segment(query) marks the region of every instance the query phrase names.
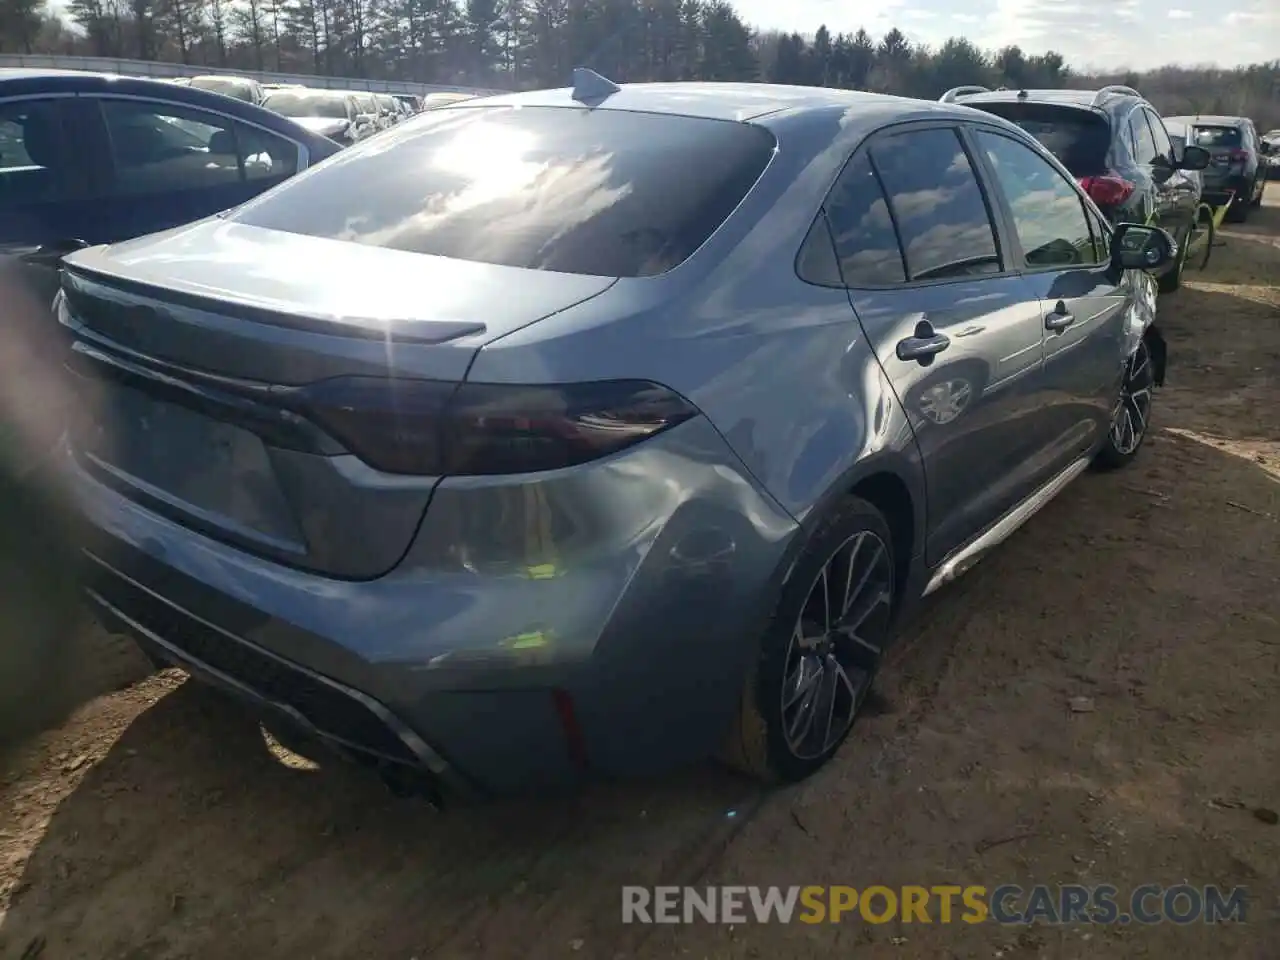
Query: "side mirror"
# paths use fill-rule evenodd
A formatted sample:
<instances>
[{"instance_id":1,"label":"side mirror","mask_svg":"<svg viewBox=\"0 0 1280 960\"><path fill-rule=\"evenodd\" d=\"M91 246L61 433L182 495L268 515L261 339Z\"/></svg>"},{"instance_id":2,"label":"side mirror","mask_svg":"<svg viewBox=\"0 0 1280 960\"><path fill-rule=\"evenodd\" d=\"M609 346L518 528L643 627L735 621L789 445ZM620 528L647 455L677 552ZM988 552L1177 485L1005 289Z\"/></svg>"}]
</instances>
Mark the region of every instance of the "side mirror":
<instances>
[{"instance_id":1,"label":"side mirror","mask_svg":"<svg viewBox=\"0 0 1280 960\"><path fill-rule=\"evenodd\" d=\"M1172 236L1164 230L1157 227L1133 223L1120 223L1115 229L1112 241L1112 255L1113 265L1120 269L1135 269L1148 270L1157 269L1173 261L1177 253L1177 246Z\"/></svg>"},{"instance_id":2,"label":"side mirror","mask_svg":"<svg viewBox=\"0 0 1280 960\"><path fill-rule=\"evenodd\" d=\"M1183 150L1179 168L1188 171L1197 171L1206 169L1210 165L1211 157L1209 151L1204 148L1193 145L1188 145Z\"/></svg>"}]
</instances>

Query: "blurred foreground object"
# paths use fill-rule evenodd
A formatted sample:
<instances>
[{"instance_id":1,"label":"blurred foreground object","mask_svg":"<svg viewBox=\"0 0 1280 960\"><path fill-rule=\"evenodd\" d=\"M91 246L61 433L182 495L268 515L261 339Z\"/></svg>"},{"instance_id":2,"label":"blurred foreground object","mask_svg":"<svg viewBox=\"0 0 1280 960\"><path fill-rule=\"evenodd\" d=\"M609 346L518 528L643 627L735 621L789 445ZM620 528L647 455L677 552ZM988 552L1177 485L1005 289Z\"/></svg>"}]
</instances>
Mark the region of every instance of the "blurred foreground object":
<instances>
[{"instance_id":1,"label":"blurred foreground object","mask_svg":"<svg viewBox=\"0 0 1280 960\"><path fill-rule=\"evenodd\" d=\"M0 262L0 489L0 750L58 720L65 710L69 648L81 608L74 580L72 515L54 472L53 448L61 432L61 420L68 403L58 364L58 332L48 304L33 296L16 263Z\"/></svg>"}]
</instances>

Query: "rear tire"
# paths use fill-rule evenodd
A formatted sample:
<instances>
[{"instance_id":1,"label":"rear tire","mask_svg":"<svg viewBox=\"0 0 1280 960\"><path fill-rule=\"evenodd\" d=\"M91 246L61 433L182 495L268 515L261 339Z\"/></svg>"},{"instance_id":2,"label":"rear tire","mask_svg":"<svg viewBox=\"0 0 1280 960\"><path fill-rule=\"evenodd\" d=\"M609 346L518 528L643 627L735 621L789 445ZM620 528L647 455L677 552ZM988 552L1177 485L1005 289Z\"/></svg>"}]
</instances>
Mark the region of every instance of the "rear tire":
<instances>
[{"instance_id":1,"label":"rear tire","mask_svg":"<svg viewBox=\"0 0 1280 960\"><path fill-rule=\"evenodd\" d=\"M1259 208L1261 207L1266 184L1266 176L1260 173L1254 184L1254 189L1257 193L1250 201L1249 206L1253 208ZM1258 183L1259 179L1262 183L1262 189L1258 191Z\"/></svg>"},{"instance_id":2,"label":"rear tire","mask_svg":"<svg viewBox=\"0 0 1280 960\"><path fill-rule=\"evenodd\" d=\"M893 634L896 591L893 538L884 517L873 505L857 497L847 497L812 534L781 593L761 640L757 658L745 681L740 706L722 756L726 763L756 778L771 783L800 781L820 769L839 750L863 704Z\"/></svg>"},{"instance_id":3,"label":"rear tire","mask_svg":"<svg viewBox=\"0 0 1280 960\"><path fill-rule=\"evenodd\" d=\"M1116 412L1104 443L1093 462L1100 470L1113 470L1128 466L1138 455L1149 429L1153 393L1156 381L1155 368L1150 347L1145 337L1130 359L1126 371Z\"/></svg>"}]
</instances>

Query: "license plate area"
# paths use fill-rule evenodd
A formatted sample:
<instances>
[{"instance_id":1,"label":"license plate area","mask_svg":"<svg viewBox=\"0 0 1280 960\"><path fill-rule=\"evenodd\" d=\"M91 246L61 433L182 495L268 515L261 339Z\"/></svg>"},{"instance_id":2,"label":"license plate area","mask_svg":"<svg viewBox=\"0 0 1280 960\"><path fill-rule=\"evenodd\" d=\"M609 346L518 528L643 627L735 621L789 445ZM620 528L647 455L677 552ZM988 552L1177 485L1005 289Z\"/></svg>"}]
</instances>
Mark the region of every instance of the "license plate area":
<instances>
[{"instance_id":1,"label":"license plate area","mask_svg":"<svg viewBox=\"0 0 1280 960\"><path fill-rule=\"evenodd\" d=\"M214 526L234 536L258 541L262 546L297 554L306 553L303 538L275 473L268 449L254 432L114 381L96 381L92 407L76 431L75 445L81 460L125 492L163 505L171 513L185 514L202 527Z\"/></svg>"}]
</instances>

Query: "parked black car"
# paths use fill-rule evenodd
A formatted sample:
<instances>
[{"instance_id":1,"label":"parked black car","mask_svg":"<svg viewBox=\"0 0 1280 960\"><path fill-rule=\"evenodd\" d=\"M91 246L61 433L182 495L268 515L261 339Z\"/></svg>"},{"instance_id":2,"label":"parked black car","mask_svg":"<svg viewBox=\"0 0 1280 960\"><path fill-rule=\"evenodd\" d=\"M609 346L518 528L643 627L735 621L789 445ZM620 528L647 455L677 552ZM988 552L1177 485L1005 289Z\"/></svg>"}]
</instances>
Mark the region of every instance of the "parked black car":
<instances>
[{"instance_id":1,"label":"parked black car","mask_svg":"<svg viewBox=\"0 0 1280 960\"><path fill-rule=\"evenodd\" d=\"M942 102L956 102L1008 119L1036 137L1065 165L1112 223L1134 222L1158 225L1174 236L1182 252L1196 219L1201 194L1196 179L1187 173L1205 169L1211 160L1208 152L1192 145L1176 152L1158 112L1138 91L1126 86L1113 85L1097 90L991 90L977 86L958 87L943 93ZM1182 253L1157 274L1162 292L1178 288L1185 260Z\"/></svg>"},{"instance_id":2,"label":"parked black car","mask_svg":"<svg viewBox=\"0 0 1280 960\"><path fill-rule=\"evenodd\" d=\"M1267 177L1261 138L1250 118L1208 115L1173 117L1190 130L1189 142L1208 151L1212 159L1204 174L1206 200L1217 206L1231 202L1226 218L1239 222L1246 220L1250 209L1260 206Z\"/></svg>"},{"instance_id":3,"label":"parked black car","mask_svg":"<svg viewBox=\"0 0 1280 960\"><path fill-rule=\"evenodd\" d=\"M242 203L340 149L339 145L267 110L230 97L165 82L72 71L0 70L0 254L18 255L38 294L50 302L56 289L56 270L63 255L84 246L115 242L194 221Z\"/></svg>"}]
</instances>

